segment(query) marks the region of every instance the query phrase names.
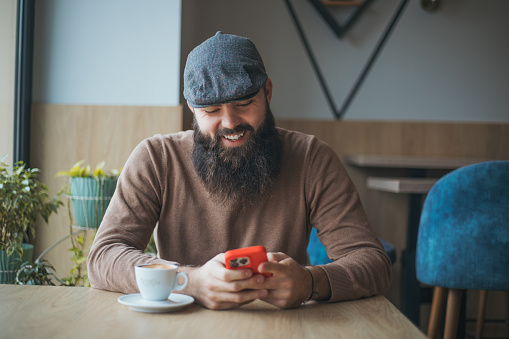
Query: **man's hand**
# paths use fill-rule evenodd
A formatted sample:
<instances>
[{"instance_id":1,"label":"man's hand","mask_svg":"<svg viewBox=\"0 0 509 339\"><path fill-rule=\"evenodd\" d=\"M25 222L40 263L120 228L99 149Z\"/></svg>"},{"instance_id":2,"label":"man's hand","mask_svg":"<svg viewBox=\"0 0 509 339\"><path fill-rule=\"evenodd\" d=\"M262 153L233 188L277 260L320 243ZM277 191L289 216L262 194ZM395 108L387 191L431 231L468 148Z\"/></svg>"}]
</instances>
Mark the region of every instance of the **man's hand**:
<instances>
[{"instance_id":1,"label":"man's hand","mask_svg":"<svg viewBox=\"0 0 509 339\"><path fill-rule=\"evenodd\" d=\"M269 292L267 297L261 299L280 308L290 308L299 306L304 301L308 299L311 294L312 283L310 274L298 263L293 259L283 253L268 253L268 262L260 264L259 269L260 272L271 272L273 276L265 279L263 285Z\"/></svg>"},{"instance_id":2,"label":"man's hand","mask_svg":"<svg viewBox=\"0 0 509 339\"><path fill-rule=\"evenodd\" d=\"M187 272L189 277L189 283L187 288L181 292L195 297L196 301L205 307L212 309L229 309L236 308L253 301L257 299L267 298L268 292L262 285L265 278L261 275L255 275L248 269L230 270L225 268L224 253L221 253L199 268L181 267L179 270Z\"/></svg>"}]
</instances>

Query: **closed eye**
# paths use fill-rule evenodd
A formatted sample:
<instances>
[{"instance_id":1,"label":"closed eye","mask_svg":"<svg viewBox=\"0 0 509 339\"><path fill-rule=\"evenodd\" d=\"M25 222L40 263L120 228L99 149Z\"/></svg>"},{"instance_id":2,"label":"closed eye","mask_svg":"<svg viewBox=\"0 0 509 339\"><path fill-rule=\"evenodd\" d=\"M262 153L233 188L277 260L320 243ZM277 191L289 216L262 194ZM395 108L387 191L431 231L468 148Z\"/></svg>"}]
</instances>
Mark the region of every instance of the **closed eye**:
<instances>
[{"instance_id":1,"label":"closed eye","mask_svg":"<svg viewBox=\"0 0 509 339\"><path fill-rule=\"evenodd\" d=\"M250 100L250 101L244 103L240 103L237 105L242 107L250 105L252 103L253 103L254 100Z\"/></svg>"}]
</instances>

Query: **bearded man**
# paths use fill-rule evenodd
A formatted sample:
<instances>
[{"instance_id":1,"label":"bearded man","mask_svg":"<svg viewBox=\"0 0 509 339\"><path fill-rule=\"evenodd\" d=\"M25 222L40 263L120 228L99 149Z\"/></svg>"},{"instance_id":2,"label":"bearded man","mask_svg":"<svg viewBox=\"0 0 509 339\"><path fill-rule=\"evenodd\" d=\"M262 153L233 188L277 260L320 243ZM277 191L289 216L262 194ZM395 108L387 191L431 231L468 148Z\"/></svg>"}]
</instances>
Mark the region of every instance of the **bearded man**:
<instances>
[{"instance_id":1,"label":"bearded man","mask_svg":"<svg viewBox=\"0 0 509 339\"><path fill-rule=\"evenodd\" d=\"M355 188L342 164L331 148L313 136L277 128L270 107L273 85L265 70L262 59L253 43L249 39L219 32L193 50L188 57L184 74L184 96L194 115L194 130L167 135L157 135L141 142L130 156L119 179L116 191L96 236L88 258L88 273L92 287L125 293L138 293L133 266L151 263L179 263L179 270L188 273L189 283L184 290L177 292L191 295L199 304L212 309L230 309L260 299L281 308L296 307L308 300L335 302L386 293L391 281L391 262L369 224ZM248 269L230 270L225 267L224 251L262 244L268 251L268 261L259 265L257 275ZM325 265L307 266L307 245L312 227L317 229L318 235L333 262ZM143 253L153 232L158 250L157 257Z\"/></svg>"}]
</instances>

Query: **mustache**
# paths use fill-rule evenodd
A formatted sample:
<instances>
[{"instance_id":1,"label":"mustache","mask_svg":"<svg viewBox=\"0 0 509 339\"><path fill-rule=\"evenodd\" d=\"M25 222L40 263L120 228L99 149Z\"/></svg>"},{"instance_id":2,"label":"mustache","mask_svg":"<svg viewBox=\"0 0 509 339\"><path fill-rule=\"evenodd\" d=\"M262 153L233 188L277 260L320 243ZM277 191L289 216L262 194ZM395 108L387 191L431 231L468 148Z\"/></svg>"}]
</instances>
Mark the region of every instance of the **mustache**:
<instances>
[{"instance_id":1,"label":"mustache","mask_svg":"<svg viewBox=\"0 0 509 339\"><path fill-rule=\"evenodd\" d=\"M247 123L236 126L232 129L222 127L217 129L213 136L203 134L195 120L193 124L194 134L194 146L192 154L192 159L195 170L213 199L222 205L232 207L244 207L248 204L253 204L260 198L267 193L279 174L280 169L283 146L279 133L276 128L273 116L267 104L264 121L256 130ZM253 131L243 145L231 148L222 146L221 135L239 134L245 131Z\"/></svg>"},{"instance_id":2,"label":"mustache","mask_svg":"<svg viewBox=\"0 0 509 339\"><path fill-rule=\"evenodd\" d=\"M254 129L251 125L247 124L243 124L245 125L238 125L233 129L226 128L222 128L217 130L216 135L217 136L221 137L222 136L234 134L241 133L245 131L254 131Z\"/></svg>"}]
</instances>

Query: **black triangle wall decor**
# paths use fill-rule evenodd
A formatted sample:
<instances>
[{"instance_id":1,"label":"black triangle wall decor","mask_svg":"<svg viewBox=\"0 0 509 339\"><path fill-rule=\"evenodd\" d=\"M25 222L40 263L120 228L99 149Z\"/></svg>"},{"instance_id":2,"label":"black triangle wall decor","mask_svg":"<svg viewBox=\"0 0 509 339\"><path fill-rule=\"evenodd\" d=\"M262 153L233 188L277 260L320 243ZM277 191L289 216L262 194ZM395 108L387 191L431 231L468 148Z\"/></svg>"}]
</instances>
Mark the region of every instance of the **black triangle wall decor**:
<instances>
[{"instance_id":1,"label":"black triangle wall decor","mask_svg":"<svg viewBox=\"0 0 509 339\"><path fill-rule=\"evenodd\" d=\"M291 3L291 0L284 0L309 58L322 90L333 114L336 119L342 119L348 108L362 85L372 66L380 53L402 14L407 4L411 0L400 0L400 3L376 45L340 109L337 108L333 97L312 50L300 21L294 8ZM307 0L316 5L315 8L320 8L321 13L326 13L323 17L340 38L345 33L359 15L363 9L371 0L360 1L354 0L345 1L333 0L321 0L327 3L360 3L358 9L349 18L346 24L342 25L338 24L337 22L319 0Z\"/></svg>"},{"instance_id":2,"label":"black triangle wall decor","mask_svg":"<svg viewBox=\"0 0 509 339\"><path fill-rule=\"evenodd\" d=\"M322 17L339 39L343 36L353 24L360 16L367 7L373 0L355 1L351 0L347 1L329 0L308 0ZM332 15L327 7L327 5L355 6L356 7L347 20L343 24L339 23L333 15Z\"/></svg>"}]
</instances>

